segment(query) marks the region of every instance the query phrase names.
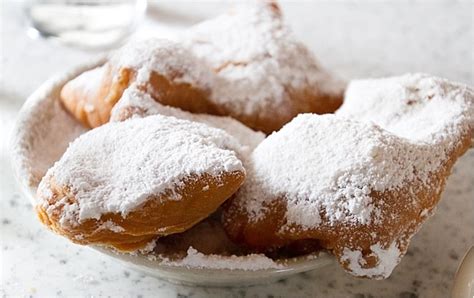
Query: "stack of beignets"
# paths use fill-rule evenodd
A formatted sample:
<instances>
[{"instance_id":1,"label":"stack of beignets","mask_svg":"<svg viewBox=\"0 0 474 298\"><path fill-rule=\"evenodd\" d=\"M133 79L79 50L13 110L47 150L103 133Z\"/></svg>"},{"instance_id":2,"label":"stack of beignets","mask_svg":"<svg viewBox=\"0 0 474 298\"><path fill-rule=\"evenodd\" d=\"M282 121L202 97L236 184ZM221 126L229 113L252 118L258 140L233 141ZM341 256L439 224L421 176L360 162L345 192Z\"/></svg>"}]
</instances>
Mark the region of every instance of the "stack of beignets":
<instances>
[{"instance_id":1,"label":"stack of beignets","mask_svg":"<svg viewBox=\"0 0 474 298\"><path fill-rule=\"evenodd\" d=\"M183 250L203 233L216 232L215 240L201 245L208 252L226 250L265 253L272 256L298 254L323 249L333 253L344 268L353 275L377 279L388 277L407 250L410 239L435 208L454 163L470 147L474 125L474 93L471 88L441 79L418 74L382 79L352 81L346 91L344 105L333 115L317 115L336 111L341 103L343 84L319 66L307 48L295 39L283 22L279 8L273 2L262 2L197 25L184 35L182 42L152 40L130 44L112 54L104 65L81 74L62 88L60 101L84 125L93 128L72 142L63 156L46 174L39 185L37 211L42 222L54 231L77 243L101 245L128 252L151 247L158 241L157 249L176 247ZM267 136L253 129L273 134ZM223 242L224 230L229 238ZM215 215L220 214L221 227Z\"/></svg>"}]
</instances>

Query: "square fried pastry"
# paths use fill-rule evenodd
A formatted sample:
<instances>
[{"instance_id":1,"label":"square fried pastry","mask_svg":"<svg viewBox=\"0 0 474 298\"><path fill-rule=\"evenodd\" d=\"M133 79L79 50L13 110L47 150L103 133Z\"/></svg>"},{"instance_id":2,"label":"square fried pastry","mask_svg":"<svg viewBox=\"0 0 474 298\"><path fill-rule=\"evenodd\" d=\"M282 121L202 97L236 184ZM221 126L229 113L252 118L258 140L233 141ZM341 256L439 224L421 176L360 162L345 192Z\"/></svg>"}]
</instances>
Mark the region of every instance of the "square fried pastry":
<instances>
[{"instance_id":1,"label":"square fried pastry","mask_svg":"<svg viewBox=\"0 0 474 298\"><path fill-rule=\"evenodd\" d=\"M260 251L271 251L303 241L318 241L319 246L332 252L347 271L354 275L370 278L387 278L406 252L411 238L435 209L454 163L470 147L474 126L474 91L469 87L426 75L415 74L383 79L355 81L349 85L343 107L334 115L302 114L268 137L256 147L246 164L247 180L232 200L225 204L223 219L225 229L233 241Z\"/></svg>"},{"instance_id":2,"label":"square fried pastry","mask_svg":"<svg viewBox=\"0 0 474 298\"><path fill-rule=\"evenodd\" d=\"M237 140L223 131L202 124L160 115L143 118L131 119L126 121L109 123L87 132L72 142L60 160L49 169L38 188L36 209L41 221L52 230L76 243L102 245L122 251L133 251L145 247L157 237L183 232L211 214L240 187L244 180L246 171L237 155L243 148Z\"/></svg>"}]
</instances>

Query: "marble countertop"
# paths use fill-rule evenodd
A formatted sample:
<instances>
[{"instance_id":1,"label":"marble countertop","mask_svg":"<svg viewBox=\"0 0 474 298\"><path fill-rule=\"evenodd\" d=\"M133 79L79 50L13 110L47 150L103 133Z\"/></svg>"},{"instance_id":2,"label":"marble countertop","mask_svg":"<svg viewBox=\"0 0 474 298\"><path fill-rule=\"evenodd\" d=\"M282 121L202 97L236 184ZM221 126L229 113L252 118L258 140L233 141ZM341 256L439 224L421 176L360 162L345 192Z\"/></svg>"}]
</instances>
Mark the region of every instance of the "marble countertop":
<instances>
[{"instance_id":1,"label":"marble countertop","mask_svg":"<svg viewBox=\"0 0 474 298\"><path fill-rule=\"evenodd\" d=\"M174 285L130 270L115 261L85 247L75 245L49 232L40 225L28 200L21 194L10 169L7 141L18 110L28 95L46 79L56 72L63 71L72 65L87 61L98 53L80 51L42 40L32 40L26 36L21 13L21 5L16 1L2 2L0 32L0 266L0 292L1 296L66 297L118 296L135 297L394 297L448 297L455 272L463 255L474 242L474 149L459 160L448 182L436 215L431 218L414 238L407 254L388 280L378 281L356 279L345 273L336 265L317 271L300 274L273 284L242 288L209 288ZM315 52L322 63L346 79L389 75L421 71L474 85L473 46L474 31L472 3L444 1L438 2L361 2L344 1L335 3L325 2L286 2L282 5L285 13L294 30ZM173 11L169 3L162 7L153 5L147 19L137 34L150 34L166 36L163 26L172 26L172 30L179 30L188 23L207 17L225 6L214 3L187 4Z\"/></svg>"}]
</instances>

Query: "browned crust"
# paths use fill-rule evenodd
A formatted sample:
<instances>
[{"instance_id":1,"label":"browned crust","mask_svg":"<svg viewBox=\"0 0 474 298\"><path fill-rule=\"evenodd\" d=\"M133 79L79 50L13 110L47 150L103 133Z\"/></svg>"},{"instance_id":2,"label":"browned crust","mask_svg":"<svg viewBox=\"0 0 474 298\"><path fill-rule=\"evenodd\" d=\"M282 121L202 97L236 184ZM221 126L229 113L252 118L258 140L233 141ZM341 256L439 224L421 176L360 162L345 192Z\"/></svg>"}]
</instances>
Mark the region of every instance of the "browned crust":
<instances>
[{"instance_id":1,"label":"browned crust","mask_svg":"<svg viewBox=\"0 0 474 298\"><path fill-rule=\"evenodd\" d=\"M181 78L183 74L178 73L168 76L164 76L156 72L152 72L147 86L138 86L144 91L148 92L154 100L162 104L178 108L193 113L202 113L219 115L220 113L218 107L210 100L211 94L211 90L203 87L199 88L188 83L184 82L177 82L176 79Z\"/></svg>"},{"instance_id":2,"label":"browned crust","mask_svg":"<svg viewBox=\"0 0 474 298\"><path fill-rule=\"evenodd\" d=\"M343 90L337 93L332 94L328 93L324 93L314 87L309 86L300 90L287 90L286 95L289 98L284 105L271 111L268 110L258 111L251 114L245 114L240 111L231 110L221 107L220 115L228 115L238 120L247 126L257 131L261 131L267 134L277 131L299 114L304 113L326 114L335 112L342 104L343 100Z\"/></svg>"},{"instance_id":3,"label":"browned crust","mask_svg":"<svg viewBox=\"0 0 474 298\"><path fill-rule=\"evenodd\" d=\"M343 89L338 92L325 92L317 86L306 85L295 89L285 86L285 102L282 106L269 108L265 110L257 110L247 114L243 111L236 110L214 102L210 97L214 86L193 85L178 80L185 74L175 69L175 72L166 74L151 72L149 81L138 88L150 94L159 103L191 112L233 117L254 130L261 131L268 134L279 129L300 113L311 113L322 114L335 112L343 102ZM121 97L123 93L135 80L137 70L126 68L122 68L109 62L104 65L105 69L101 82L94 92L86 93L85 90L90 90L90 87L67 83L61 91L61 101L66 109L85 126L91 128L97 127L109 121L111 111L113 107ZM275 1L264 1L267 9L276 20L282 17L280 8ZM209 71L216 73L229 66L246 66L246 62L229 62Z\"/></svg>"},{"instance_id":4,"label":"browned crust","mask_svg":"<svg viewBox=\"0 0 474 298\"><path fill-rule=\"evenodd\" d=\"M168 191L161 195L150 197L144 204L129 213L124 217L118 213L109 213L102 215L99 220L93 219L85 220L79 223L62 223L60 220L64 212L65 204L54 204L67 197L67 206L78 202L67 186L55 184L54 177L50 182L51 197L43 198L48 205L38 205L36 209L40 220L53 231L68 238L72 241L79 244L98 244L112 247L121 251L131 251L142 248L154 238L160 236L183 232L212 213L241 186L245 178L244 172L238 171L232 171L216 177L208 174L197 176L190 176L183 180L183 187L176 187L174 193L179 194L181 199L173 200L172 190ZM109 221L122 228L122 232L115 232L109 229L100 229L101 225Z\"/></svg>"},{"instance_id":5,"label":"browned crust","mask_svg":"<svg viewBox=\"0 0 474 298\"><path fill-rule=\"evenodd\" d=\"M77 82L72 81L65 84L61 91L60 96L61 101L66 110L70 112L73 116L85 126L89 128L94 128L106 123L109 121L111 111L114 106L122 96L124 91L136 80L136 70L129 68L121 68L117 70L107 62L103 67L105 68L101 81L96 90L87 92L84 90L90 90L90 86L78 86ZM184 74L177 73L166 76L155 72L151 72L150 79L145 85L137 86L142 90L148 93L158 102L162 104L177 107L193 113L200 113L219 114L217 107L209 100L211 92L209 88L204 86L197 86L177 80Z\"/></svg>"},{"instance_id":6,"label":"browned crust","mask_svg":"<svg viewBox=\"0 0 474 298\"><path fill-rule=\"evenodd\" d=\"M348 262L343 257L345 248L361 251L366 263L365 268L375 267L379 261L369 248L373 245L378 243L386 248L395 240L402 256L406 252L410 239L418 230L422 224L434 210L440 198L448 177L456 160L468 150L471 144L472 130L469 130L459 141L456 147L436 173L432 173L427 186L420 181L415 181L396 191L372 192L371 196L375 205L381 210L381 222L367 225L340 223L332 225L326 221L316 228L312 229L305 229L296 225L291 225L289 229L281 230L286 224L286 200L282 198L274 200L271 206L267 206L265 213L261 220L251 221L248 214L230 200L224 204L223 221L224 228L231 239L237 243L262 252L269 252L293 245L295 243L307 240L313 241L318 239L318 246L329 250L336 256L343 267L349 271ZM320 215L324 220L324 214ZM414 191L414 195L409 193Z\"/></svg>"},{"instance_id":7,"label":"browned crust","mask_svg":"<svg viewBox=\"0 0 474 298\"><path fill-rule=\"evenodd\" d=\"M127 87L134 81L135 73L132 69L121 68L116 74L110 64L106 63L103 67L105 67L101 81L96 90L92 90L87 86L77 86L75 79L65 84L60 93L60 99L65 109L69 112L82 124L86 127L91 128L97 127L109 121L111 110L120 98ZM97 68L91 71L97 71Z\"/></svg>"}]
</instances>

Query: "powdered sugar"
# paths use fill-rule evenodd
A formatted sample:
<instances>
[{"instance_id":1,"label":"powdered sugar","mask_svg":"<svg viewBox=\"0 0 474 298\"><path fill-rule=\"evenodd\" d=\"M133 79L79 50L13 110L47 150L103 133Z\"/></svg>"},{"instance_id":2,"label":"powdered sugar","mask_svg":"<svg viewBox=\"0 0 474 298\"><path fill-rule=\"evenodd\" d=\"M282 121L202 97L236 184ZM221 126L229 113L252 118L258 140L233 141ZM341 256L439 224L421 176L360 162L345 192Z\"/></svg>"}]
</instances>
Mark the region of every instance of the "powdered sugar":
<instances>
[{"instance_id":1,"label":"powdered sugar","mask_svg":"<svg viewBox=\"0 0 474 298\"><path fill-rule=\"evenodd\" d=\"M161 263L164 265L192 268L223 269L254 271L268 269L279 269L284 268L284 266L276 263L271 259L262 254L251 254L243 256L238 256L204 255L192 247L189 247L187 254L183 259L172 261L166 258L163 259Z\"/></svg>"},{"instance_id":2,"label":"powdered sugar","mask_svg":"<svg viewBox=\"0 0 474 298\"><path fill-rule=\"evenodd\" d=\"M249 150L253 150L265 137L264 133L254 131L236 120L229 117L216 116L205 114L195 114L181 110L181 109L163 105L155 101L150 95L131 86L124 93L121 98L114 107L111 113L111 121L121 121L124 116L123 114L129 112L126 110L132 110L133 115L125 115L131 117L144 117L158 114L168 116L172 116L181 119L203 123L212 127L219 128L225 131L236 138L243 145L248 146Z\"/></svg>"},{"instance_id":3,"label":"powdered sugar","mask_svg":"<svg viewBox=\"0 0 474 298\"><path fill-rule=\"evenodd\" d=\"M104 222L99 226L98 230L108 230L112 231L116 233L120 233L125 231L126 230L122 227L116 224L112 221L109 220Z\"/></svg>"},{"instance_id":4,"label":"powdered sugar","mask_svg":"<svg viewBox=\"0 0 474 298\"><path fill-rule=\"evenodd\" d=\"M63 85L70 80L86 70L103 63L103 59L99 59L88 64L83 65L61 75L56 76L47 81L36 91L30 96L20 111L12 138L11 143L12 163L15 173L23 185L34 193L38 184L47 171L55 161L59 159L66 149L69 143L86 130L62 108L59 99L59 94Z\"/></svg>"},{"instance_id":5,"label":"powdered sugar","mask_svg":"<svg viewBox=\"0 0 474 298\"><path fill-rule=\"evenodd\" d=\"M474 126L474 90L464 85L453 83L443 79L429 76L424 74L408 74L403 76L380 79L355 80L350 83L346 93L344 104L335 114L342 116L352 117L360 121L372 122L397 135L418 142L422 142L430 144L447 143L459 138L459 134Z\"/></svg>"},{"instance_id":6,"label":"powdered sugar","mask_svg":"<svg viewBox=\"0 0 474 298\"><path fill-rule=\"evenodd\" d=\"M287 219L289 224L296 224L306 228L314 228L320 224L323 216L331 223L339 221L356 224L368 224L377 220L379 212L372 202L370 195L372 191L383 191L397 189L412 181L428 183L430 173L437 171L456 145L456 141L471 130L474 117L472 91L465 87L450 83L444 80L418 75L408 75L402 77L365 82L353 82L347 93L348 100L337 116L300 115L278 132L271 135L256 148L251 157L247 181L238 194L239 202L251 216L251 220L257 220L266 213L264 205L277 198L285 198L287 203ZM387 131L372 123L358 122L359 117L365 121L376 119Z\"/></svg>"},{"instance_id":7,"label":"powdered sugar","mask_svg":"<svg viewBox=\"0 0 474 298\"><path fill-rule=\"evenodd\" d=\"M416 163L418 158L427 163L427 151L420 148L419 154L412 155L407 154L414 149L374 125L360 123L331 115L320 116L312 114L301 114L277 133L272 134L257 147L252 155L248 181L239 194L249 213L254 215L256 220L264 213L263 202L285 196L287 203L287 221L308 228L317 227L322 220L320 216L323 214L329 222L340 221L365 224L371 223L376 213L370 195L371 190L382 191L402 185L404 182L415 178L411 164Z\"/></svg>"},{"instance_id":8,"label":"powdered sugar","mask_svg":"<svg viewBox=\"0 0 474 298\"><path fill-rule=\"evenodd\" d=\"M174 81L179 82L183 82L199 86L202 88L210 88L213 82L214 77L211 71L206 64L196 57L187 49L178 43L167 40L153 38L141 41L130 42L123 47L112 54L109 61L111 65L117 68L126 67L132 68L137 71L136 80L137 84L146 84L149 80L151 71L153 71L165 76Z\"/></svg>"},{"instance_id":9,"label":"powdered sugar","mask_svg":"<svg viewBox=\"0 0 474 298\"><path fill-rule=\"evenodd\" d=\"M398 248L396 242L392 242L387 248L383 249L379 243L370 246L372 254L377 257L378 262L377 265L372 268L364 268L365 260L362 256L362 252L357 250L353 251L347 248L344 249L341 259L342 261L347 262L348 269L356 276L362 276L372 278L387 278L399 262L401 257L401 253Z\"/></svg>"},{"instance_id":10,"label":"powdered sugar","mask_svg":"<svg viewBox=\"0 0 474 298\"><path fill-rule=\"evenodd\" d=\"M283 22L279 9L273 4L263 1L257 1L249 5L242 5L229 13L201 23L195 26L184 36L183 41L192 51L196 55L208 62L218 75L213 95L213 99L221 105L239 114L246 115L261 111L271 111L275 113L280 113L289 99L288 91L309 87L313 90L317 89L324 93L334 94L340 92L343 87L343 83L333 77L325 70L318 65L313 55L302 43L298 42L289 29Z\"/></svg>"},{"instance_id":11,"label":"powdered sugar","mask_svg":"<svg viewBox=\"0 0 474 298\"><path fill-rule=\"evenodd\" d=\"M157 115L118 123L109 123L83 134L72 143L63 156L46 174L39 186L40 201L48 196L48 183L53 177L54 183L62 187L69 187L78 204L70 204L64 212L63 224L76 222L91 218L98 218L106 212L120 213L124 216L152 196L176 189L183 178L206 173L217 177L224 172L245 171L235 152L241 150L239 143L232 137L224 132L204 125L174 118ZM168 199L181 199L177 194ZM60 201L56 204L68 205Z\"/></svg>"},{"instance_id":12,"label":"powdered sugar","mask_svg":"<svg viewBox=\"0 0 474 298\"><path fill-rule=\"evenodd\" d=\"M88 70L82 73L78 76L68 82L68 87L69 85L70 90L80 90L84 97L89 97L94 96L96 92L100 89L104 75L105 69L103 65L98 67ZM87 106L87 105L83 108L88 112L92 112L93 106Z\"/></svg>"},{"instance_id":13,"label":"powdered sugar","mask_svg":"<svg viewBox=\"0 0 474 298\"><path fill-rule=\"evenodd\" d=\"M474 116L474 92L468 87L424 75L416 74L377 80L357 81L350 84L343 108L333 115L302 114L263 141L251 154L246 182L236 197L233 208L239 208L247 214L250 221L257 221L264 216L274 200L282 200L286 206L286 225L281 226L281 231L286 232L295 225L303 229L318 229L322 224L327 225L357 226L371 224L378 225L388 219L380 216L397 216L383 213L383 198L376 202L372 201L372 192L399 191L403 189L409 193L418 193L420 188L426 187L437 193L441 192L443 184L433 184L432 175L442 170L446 163L460 147L467 136L472 135ZM371 243L370 252L379 262L368 267L360 247L352 247L349 242L342 253L341 259L353 274L375 278L387 278L404 253L397 245L397 241L404 242L404 248L419 226L400 239L398 235L389 236L391 244ZM416 211L420 204L414 194L411 201ZM430 214L430 209L423 209L420 216L425 217ZM371 232L366 236L376 240L378 235Z\"/></svg>"}]
</instances>

